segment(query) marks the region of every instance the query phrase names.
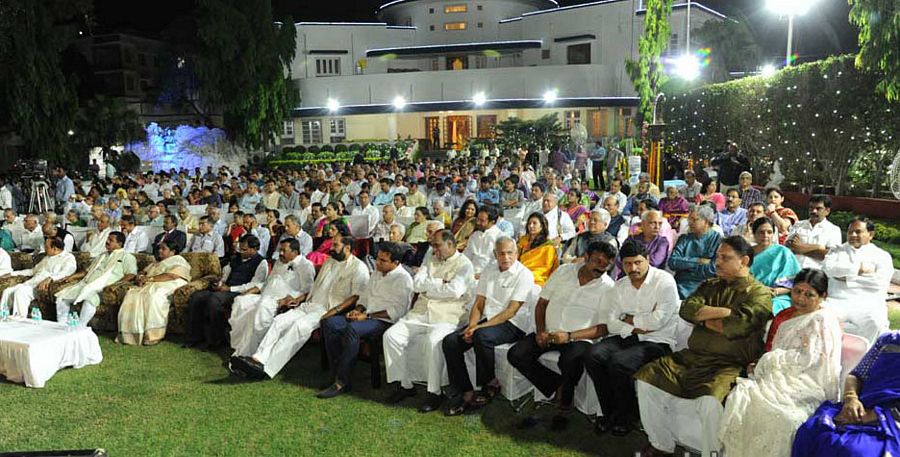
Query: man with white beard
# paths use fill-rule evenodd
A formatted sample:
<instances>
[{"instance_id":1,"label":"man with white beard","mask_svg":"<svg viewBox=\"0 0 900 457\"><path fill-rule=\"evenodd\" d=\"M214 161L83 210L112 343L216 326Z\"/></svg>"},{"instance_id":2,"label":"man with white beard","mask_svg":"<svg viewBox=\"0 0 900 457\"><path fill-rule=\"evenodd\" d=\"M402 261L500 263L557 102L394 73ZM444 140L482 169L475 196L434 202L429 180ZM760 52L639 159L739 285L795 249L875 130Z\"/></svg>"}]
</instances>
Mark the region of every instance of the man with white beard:
<instances>
[{"instance_id":1,"label":"man with white beard","mask_svg":"<svg viewBox=\"0 0 900 457\"><path fill-rule=\"evenodd\" d=\"M279 258L262 287L253 287L234 299L229 323L231 327L231 344L235 351L234 356L251 356L271 325L279 307L285 307L293 300L305 300L312 286L315 276L315 269L312 263L300 254L300 242L295 239L283 239L279 245Z\"/></svg>"},{"instance_id":2,"label":"man with white beard","mask_svg":"<svg viewBox=\"0 0 900 457\"><path fill-rule=\"evenodd\" d=\"M46 238L44 245L44 250L47 255L32 269L14 271L10 276L30 276L32 277L23 283L5 289L0 298L0 303L12 303L12 315L27 317L29 307L34 299L36 292L47 292L54 281L59 281L75 273L77 268L76 260L73 254L64 250L64 242L59 238ZM62 316L58 316L57 320L61 321Z\"/></svg>"},{"instance_id":3,"label":"man with white beard","mask_svg":"<svg viewBox=\"0 0 900 457\"><path fill-rule=\"evenodd\" d=\"M252 356L237 356L231 358L231 367L253 379L262 379L273 378L303 346L323 321L339 313L353 308L368 283L369 273L364 263L351 253L355 243L351 236L335 238L331 248L330 257L323 265L314 284L307 300L303 301L298 297L285 301L285 306L295 308L276 317L258 346L245 348L244 352L252 352Z\"/></svg>"}]
</instances>

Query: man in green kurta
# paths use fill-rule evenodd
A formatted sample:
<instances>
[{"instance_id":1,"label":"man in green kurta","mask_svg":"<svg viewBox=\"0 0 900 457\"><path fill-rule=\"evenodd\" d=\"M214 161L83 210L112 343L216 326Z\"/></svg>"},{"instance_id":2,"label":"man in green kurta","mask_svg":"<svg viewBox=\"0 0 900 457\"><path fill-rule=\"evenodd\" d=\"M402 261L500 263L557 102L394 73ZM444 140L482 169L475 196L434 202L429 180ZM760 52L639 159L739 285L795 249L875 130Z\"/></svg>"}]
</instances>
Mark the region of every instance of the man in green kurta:
<instances>
[{"instance_id":1,"label":"man in green kurta","mask_svg":"<svg viewBox=\"0 0 900 457\"><path fill-rule=\"evenodd\" d=\"M703 282L693 294L683 301L680 311L680 317L694 325L687 348L649 363L641 368L636 374L641 420L651 442L645 455L661 455L675 451L675 440L700 450L706 455L721 448L718 438L718 424L723 411L722 403L742 369L759 358L763 351L765 324L773 315L770 290L750 275L749 270L753 255L752 247L741 237L735 236L724 239L716 254L716 277ZM682 435L693 437L697 443L685 443ZM698 425L701 430L685 430ZM695 415L695 420L684 419Z\"/></svg>"}]
</instances>

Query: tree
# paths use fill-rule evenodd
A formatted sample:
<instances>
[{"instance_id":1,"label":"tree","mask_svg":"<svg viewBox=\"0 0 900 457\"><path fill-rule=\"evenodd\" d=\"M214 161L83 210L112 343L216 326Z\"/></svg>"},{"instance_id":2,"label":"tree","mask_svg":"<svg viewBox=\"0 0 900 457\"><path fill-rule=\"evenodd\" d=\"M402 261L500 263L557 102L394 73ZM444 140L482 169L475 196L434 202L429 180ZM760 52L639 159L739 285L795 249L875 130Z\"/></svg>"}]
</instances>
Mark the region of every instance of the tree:
<instances>
[{"instance_id":1,"label":"tree","mask_svg":"<svg viewBox=\"0 0 900 457\"><path fill-rule=\"evenodd\" d=\"M164 35L173 50L172 69L169 73L168 86L163 92L163 98L170 102L180 99L188 103L209 119L209 111L221 109L225 128L229 135L249 148L264 148L281 129L283 120L289 116L298 99L298 94L291 81L289 68L295 53L295 30L291 18L286 18L283 25L274 21L270 0L199 0L197 9L190 14L197 20L188 17L176 20Z\"/></svg>"},{"instance_id":2,"label":"tree","mask_svg":"<svg viewBox=\"0 0 900 457\"><path fill-rule=\"evenodd\" d=\"M855 62L858 68L880 73L880 77L877 87L878 92L883 94L890 101L900 100L900 2L888 0L849 0L851 7L849 18L851 23L859 27L858 41L860 49Z\"/></svg>"},{"instance_id":3,"label":"tree","mask_svg":"<svg viewBox=\"0 0 900 457\"><path fill-rule=\"evenodd\" d=\"M651 119L654 100L658 93L659 87L667 80L660 57L667 46L669 41L670 31L669 19L672 9L673 0L647 0L644 21L644 31L638 42L639 56L637 61L626 60L626 70L640 98L639 109L642 119L647 120Z\"/></svg>"},{"instance_id":4,"label":"tree","mask_svg":"<svg viewBox=\"0 0 900 457\"><path fill-rule=\"evenodd\" d=\"M521 147L549 147L554 143L559 143L565 138L565 132L559 121L557 114L551 113L535 120L523 120L519 118L510 118L497 124L496 129L497 134L496 143L507 149L515 149Z\"/></svg>"},{"instance_id":5,"label":"tree","mask_svg":"<svg viewBox=\"0 0 900 457\"><path fill-rule=\"evenodd\" d=\"M77 36L78 24L91 10L91 0L4 0L0 5L0 124L7 124L22 138L26 153L58 163L68 161L71 153L68 131L73 127L78 104L74 79L61 70L61 53Z\"/></svg>"},{"instance_id":6,"label":"tree","mask_svg":"<svg viewBox=\"0 0 900 457\"><path fill-rule=\"evenodd\" d=\"M140 139L144 134L143 128L140 117L136 112L128 108L123 99L98 95L91 99L86 101L79 109L74 129L73 142L79 150L84 151L94 147L101 147L105 153L112 146L125 144Z\"/></svg>"},{"instance_id":7,"label":"tree","mask_svg":"<svg viewBox=\"0 0 900 457\"><path fill-rule=\"evenodd\" d=\"M735 71L747 73L755 70L759 67L762 50L747 20L739 17L719 21L713 20L707 21L698 29L694 33L696 42L711 50L709 70L709 82L721 82L729 80L729 71Z\"/></svg>"}]
</instances>

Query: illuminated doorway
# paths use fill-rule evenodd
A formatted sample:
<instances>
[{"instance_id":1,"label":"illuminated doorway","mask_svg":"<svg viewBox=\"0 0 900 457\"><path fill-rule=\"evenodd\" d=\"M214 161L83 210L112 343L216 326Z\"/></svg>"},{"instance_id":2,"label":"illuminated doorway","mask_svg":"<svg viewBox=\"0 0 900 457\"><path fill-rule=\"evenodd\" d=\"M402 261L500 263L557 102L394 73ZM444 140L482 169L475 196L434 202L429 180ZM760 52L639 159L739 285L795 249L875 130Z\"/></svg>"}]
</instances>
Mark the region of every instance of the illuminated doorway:
<instances>
[{"instance_id":1,"label":"illuminated doorway","mask_svg":"<svg viewBox=\"0 0 900 457\"><path fill-rule=\"evenodd\" d=\"M468 142L471 137L471 132L472 122L470 116L446 116L445 132L445 143L454 149L461 150Z\"/></svg>"}]
</instances>

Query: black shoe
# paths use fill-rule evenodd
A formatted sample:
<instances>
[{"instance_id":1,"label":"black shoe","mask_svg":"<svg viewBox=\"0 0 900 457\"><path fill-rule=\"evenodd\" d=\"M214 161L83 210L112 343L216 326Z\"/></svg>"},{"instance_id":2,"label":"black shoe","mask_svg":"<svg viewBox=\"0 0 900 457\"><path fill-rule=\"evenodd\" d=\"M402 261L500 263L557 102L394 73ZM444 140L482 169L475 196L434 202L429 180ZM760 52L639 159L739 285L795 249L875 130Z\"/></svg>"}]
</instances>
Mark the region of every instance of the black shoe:
<instances>
[{"instance_id":1,"label":"black shoe","mask_svg":"<svg viewBox=\"0 0 900 457\"><path fill-rule=\"evenodd\" d=\"M521 421L517 426L518 429L523 430L532 429L538 426L540 422L539 418L535 416L528 416Z\"/></svg>"},{"instance_id":2,"label":"black shoe","mask_svg":"<svg viewBox=\"0 0 900 457\"><path fill-rule=\"evenodd\" d=\"M466 412L467 406L463 396L461 394L450 399L447 411L445 411L445 416L449 417L462 415Z\"/></svg>"},{"instance_id":3,"label":"black shoe","mask_svg":"<svg viewBox=\"0 0 900 457\"><path fill-rule=\"evenodd\" d=\"M568 417L562 414L557 414L552 418L550 430L557 432L564 431L568 426L569 421Z\"/></svg>"},{"instance_id":4,"label":"black shoe","mask_svg":"<svg viewBox=\"0 0 900 457\"><path fill-rule=\"evenodd\" d=\"M426 401L423 405L419 407L418 411L421 413L428 413L439 409L442 404L444 399L443 395L437 395L429 393Z\"/></svg>"},{"instance_id":5,"label":"black shoe","mask_svg":"<svg viewBox=\"0 0 900 457\"><path fill-rule=\"evenodd\" d=\"M186 348L184 349L198 347L196 346L200 345L201 341L184 341L186 342L182 343L181 348Z\"/></svg>"},{"instance_id":6,"label":"black shoe","mask_svg":"<svg viewBox=\"0 0 900 457\"><path fill-rule=\"evenodd\" d=\"M606 432L610 431L612 425L609 417L605 416L599 416L595 422L594 427L594 432L599 435L605 434Z\"/></svg>"},{"instance_id":7,"label":"black shoe","mask_svg":"<svg viewBox=\"0 0 900 457\"><path fill-rule=\"evenodd\" d=\"M343 386L339 387L335 384L333 384L328 388L319 392L316 396L321 399L328 399L333 398L342 394L350 391L350 386Z\"/></svg>"},{"instance_id":8,"label":"black shoe","mask_svg":"<svg viewBox=\"0 0 900 457\"><path fill-rule=\"evenodd\" d=\"M395 404L399 403L405 399L415 396L416 392L415 388L406 389L399 386L396 391L395 391L388 397L387 402L390 404Z\"/></svg>"},{"instance_id":9,"label":"black shoe","mask_svg":"<svg viewBox=\"0 0 900 457\"><path fill-rule=\"evenodd\" d=\"M624 437L630 433L631 429L626 423L618 423L611 426L611 435L618 437Z\"/></svg>"},{"instance_id":10,"label":"black shoe","mask_svg":"<svg viewBox=\"0 0 900 457\"><path fill-rule=\"evenodd\" d=\"M244 373L247 379L262 380L268 379L268 375L264 372L263 365L249 357L232 357L230 360L230 366L233 372L236 370Z\"/></svg>"}]
</instances>

